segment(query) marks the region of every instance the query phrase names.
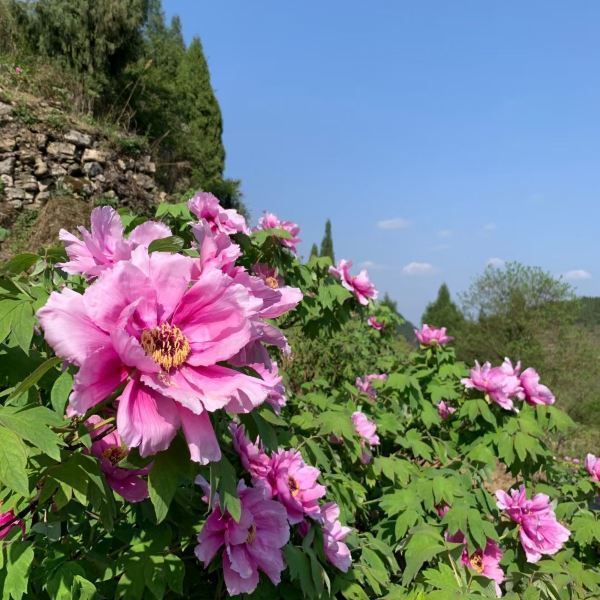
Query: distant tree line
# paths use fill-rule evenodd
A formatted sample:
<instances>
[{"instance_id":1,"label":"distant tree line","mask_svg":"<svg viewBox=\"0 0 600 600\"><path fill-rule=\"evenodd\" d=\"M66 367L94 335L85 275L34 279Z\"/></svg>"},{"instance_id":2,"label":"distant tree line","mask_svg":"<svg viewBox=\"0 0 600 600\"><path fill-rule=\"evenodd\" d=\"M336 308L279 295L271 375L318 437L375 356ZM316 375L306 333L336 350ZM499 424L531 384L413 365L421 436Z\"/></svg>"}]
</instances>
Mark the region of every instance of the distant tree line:
<instances>
[{"instance_id":1,"label":"distant tree line","mask_svg":"<svg viewBox=\"0 0 600 600\"><path fill-rule=\"evenodd\" d=\"M215 193L226 206L240 207L239 181L224 178L225 152L222 140L223 123L220 108L211 85L209 70L199 38L195 37L187 47L184 41L179 18L175 17L167 25L159 0L0 0L0 53L16 55L21 61L28 58L48 61L73 76L81 91L77 103L81 109L147 137L157 154L159 180L168 192L181 192L199 188Z\"/></svg>"}]
</instances>

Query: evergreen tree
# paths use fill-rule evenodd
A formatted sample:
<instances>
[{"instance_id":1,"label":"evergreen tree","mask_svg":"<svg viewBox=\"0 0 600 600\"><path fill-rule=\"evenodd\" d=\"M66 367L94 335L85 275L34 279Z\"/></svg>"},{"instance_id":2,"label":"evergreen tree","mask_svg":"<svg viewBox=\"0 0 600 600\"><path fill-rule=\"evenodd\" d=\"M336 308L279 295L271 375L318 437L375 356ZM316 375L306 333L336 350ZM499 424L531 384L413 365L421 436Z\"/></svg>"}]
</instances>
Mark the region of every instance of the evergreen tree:
<instances>
[{"instance_id":1,"label":"evergreen tree","mask_svg":"<svg viewBox=\"0 0 600 600\"><path fill-rule=\"evenodd\" d=\"M321 245L320 256L323 257L327 256L331 258L332 262L335 263L332 235L331 225L331 221L328 219L325 226L325 233Z\"/></svg>"},{"instance_id":2,"label":"evergreen tree","mask_svg":"<svg viewBox=\"0 0 600 600\"><path fill-rule=\"evenodd\" d=\"M312 258L314 256L318 257L319 255L318 248L316 244L317 243L313 243L310 253L310 258Z\"/></svg>"},{"instance_id":3,"label":"evergreen tree","mask_svg":"<svg viewBox=\"0 0 600 600\"><path fill-rule=\"evenodd\" d=\"M437 327L447 327L449 331L455 334L464 321L464 317L458 307L451 299L450 293L447 286L444 282L440 287L435 301L427 305L422 317L422 322Z\"/></svg>"}]
</instances>

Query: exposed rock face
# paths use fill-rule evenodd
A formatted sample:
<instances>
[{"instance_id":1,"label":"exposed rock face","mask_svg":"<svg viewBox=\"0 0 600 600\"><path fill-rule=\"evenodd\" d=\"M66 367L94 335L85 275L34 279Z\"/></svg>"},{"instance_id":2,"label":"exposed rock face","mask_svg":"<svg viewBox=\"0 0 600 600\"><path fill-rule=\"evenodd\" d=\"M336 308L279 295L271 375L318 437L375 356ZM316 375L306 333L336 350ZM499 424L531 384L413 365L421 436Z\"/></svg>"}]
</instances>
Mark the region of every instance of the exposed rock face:
<instances>
[{"instance_id":1,"label":"exposed rock face","mask_svg":"<svg viewBox=\"0 0 600 600\"><path fill-rule=\"evenodd\" d=\"M70 194L88 203L91 209L99 198L111 198L116 205L128 206L138 213L152 213L156 204L165 200L166 195L157 188L154 178L156 167L149 155L131 156L112 145L107 137L90 127L77 122L62 114L67 125L58 129L42 118L26 122L19 119L14 105L2 97L0 88L0 226L9 228L22 210L40 210L54 193ZM46 103L40 102L40 111L45 111Z\"/></svg>"}]
</instances>

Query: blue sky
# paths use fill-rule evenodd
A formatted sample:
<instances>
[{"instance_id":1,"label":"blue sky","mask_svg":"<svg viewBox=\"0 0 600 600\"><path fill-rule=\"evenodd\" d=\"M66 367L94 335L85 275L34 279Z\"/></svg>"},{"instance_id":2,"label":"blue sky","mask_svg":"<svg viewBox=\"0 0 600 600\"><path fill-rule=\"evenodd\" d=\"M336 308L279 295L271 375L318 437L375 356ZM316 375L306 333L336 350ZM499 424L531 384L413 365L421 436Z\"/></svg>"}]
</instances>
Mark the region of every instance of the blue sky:
<instances>
[{"instance_id":1,"label":"blue sky","mask_svg":"<svg viewBox=\"0 0 600 600\"><path fill-rule=\"evenodd\" d=\"M389 292L407 317L416 322L444 280L454 295L465 289L490 259L514 260L542 267L556 275L566 274L581 294L600 295L600 35L600 3L591 0L566 3L552 0L520 2L440 1L413 2L340 0L294 2L233 0L205 1L164 0L165 14L181 16L186 41L198 34L202 41L223 115L228 177L241 178L246 203L255 221L266 208L301 225L302 253L307 256L311 243L321 241L325 219L332 219L336 258L351 258L357 268L364 264L380 290Z\"/></svg>"}]
</instances>

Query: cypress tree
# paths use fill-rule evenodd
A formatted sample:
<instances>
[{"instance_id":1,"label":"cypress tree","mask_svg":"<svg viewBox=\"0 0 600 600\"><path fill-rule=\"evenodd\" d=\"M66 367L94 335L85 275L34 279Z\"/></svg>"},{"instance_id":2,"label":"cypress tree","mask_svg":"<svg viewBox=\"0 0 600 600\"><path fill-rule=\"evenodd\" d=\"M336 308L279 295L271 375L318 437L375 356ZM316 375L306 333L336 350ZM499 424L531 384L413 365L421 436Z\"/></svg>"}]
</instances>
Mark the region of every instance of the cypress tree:
<instances>
[{"instance_id":1,"label":"cypress tree","mask_svg":"<svg viewBox=\"0 0 600 600\"><path fill-rule=\"evenodd\" d=\"M318 248L316 244L317 243L313 243L310 253L310 258L312 258L314 256L319 256Z\"/></svg>"},{"instance_id":2,"label":"cypress tree","mask_svg":"<svg viewBox=\"0 0 600 600\"><path fill-rule=\"evenodd\" d=\"M422 317L422 322L432 326L441 327L443 326L448 328L450 332L456 333L457 329L461 326L464 321L464 317L458 307L451 299L450 293L447 285L444 282L440 287L435 301L427 305L426 309Z\"/></svg>"},{"instance_id":3,"label":"cypress tree","mask_svg":"<svg viewBox=\"0 0 600 600\"><path fill-rule=\"evenodd\" d=\"M331 225L331 221L328 219L325 226L325 233L321 245L320 256L323 257L327 256L331 258L332 262L335 262L333 245Z\"/></svg>"}]
</instances>

